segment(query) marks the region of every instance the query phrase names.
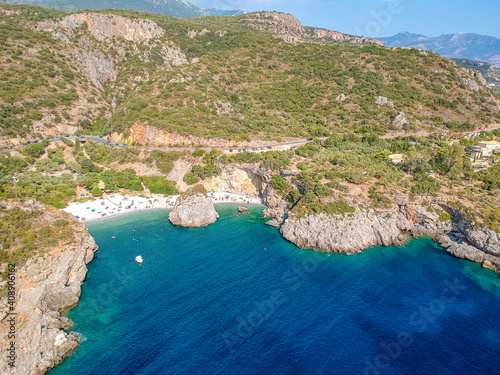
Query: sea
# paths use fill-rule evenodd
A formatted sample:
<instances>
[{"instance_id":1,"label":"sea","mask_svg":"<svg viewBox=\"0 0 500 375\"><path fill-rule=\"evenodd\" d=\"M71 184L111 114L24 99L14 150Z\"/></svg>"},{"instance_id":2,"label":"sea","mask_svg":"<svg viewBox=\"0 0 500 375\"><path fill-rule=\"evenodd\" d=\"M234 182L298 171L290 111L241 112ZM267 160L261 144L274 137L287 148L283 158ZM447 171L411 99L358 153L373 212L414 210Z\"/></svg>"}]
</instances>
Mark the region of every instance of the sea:
<instances>
[{"instance_id":1,"label":"sea","mask_svg":"<svg viewBox=\"0 0 500 375\"><path fill-rule=\"evenodd\" d=\"M374 247L355 255L330 254L300 249L283 239L278 230L265 224L261 216L262 206L251 206L249 212L240 214L234 205L216 206L221 218L214 224L204 228L181 228L169 224L167 211L143 213L87 224L99 247L96 257L88 266L88 276L82 287L80 303L66 314L75 322L69 330L79 332L82 341L79 348L48 374L52 375L177 374L378 374L500 374L500 276L477 264L451 256L429 238L410 240L404 247ZM141 265L134 260L140 254L144 260Z\"/></svg>"}]
</instances>

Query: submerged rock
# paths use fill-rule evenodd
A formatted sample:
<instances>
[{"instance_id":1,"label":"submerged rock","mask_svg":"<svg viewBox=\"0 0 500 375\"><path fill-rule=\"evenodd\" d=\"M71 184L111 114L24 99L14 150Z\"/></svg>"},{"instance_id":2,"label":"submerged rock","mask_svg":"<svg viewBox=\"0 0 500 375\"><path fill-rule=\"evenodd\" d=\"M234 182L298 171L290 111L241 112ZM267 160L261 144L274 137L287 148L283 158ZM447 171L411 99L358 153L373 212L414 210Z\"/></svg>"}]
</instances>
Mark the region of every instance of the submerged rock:
<instances>
[{"instance_id":1,"label":"submerged rock","mask_svg":"<svg viewBox=\"0 0 500 375\"><path fill-rule=\"evenodd\" d=\"M182 194L177 201L172 211L169 215L170 222L174 225L185 227L203 227L215 223L219 217L211 200L202 186L196 186Z\"/></svg>"},{"instance_id":2,"label":"submerged rock","mask_svg":"<svg viewBox=\"0 0 500 375\"><path fill-rule=\"evenodd\" d=\"M238 208L239 213L240 212L247 212L248 210L248 208L240 206Z\"/></svg>"}]
</instances>

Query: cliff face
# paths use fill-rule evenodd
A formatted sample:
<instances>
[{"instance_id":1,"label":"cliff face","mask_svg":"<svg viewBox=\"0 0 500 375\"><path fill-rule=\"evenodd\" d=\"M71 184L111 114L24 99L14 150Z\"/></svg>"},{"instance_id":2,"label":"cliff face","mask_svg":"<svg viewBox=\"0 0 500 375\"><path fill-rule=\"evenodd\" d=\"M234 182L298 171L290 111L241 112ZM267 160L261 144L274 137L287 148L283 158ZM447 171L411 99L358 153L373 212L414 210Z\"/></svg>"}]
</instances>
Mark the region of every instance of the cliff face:
<instances>
[{"instance_id":1,"label":"cliff face","mask_svg":"<svg viewBox=\"0 0 500 375\"><path fill-rule=\"evenodd\" d=\"M93 239L89 234L85 226L77 221L73 216L61 211L34 201L30 201L26 204L19 206L24 210L39 210L43 212L41 219L52 221L63 219L69 222L72 227L74 235L71 244L61 244L57 247L36 255L26 262L24 266L15 272L16 280L16 293L17 299L15 307L16 319L16 357L15 367L12 372L3 360L0 373L20 375L33 374L43 374L49 369L55 366L78 346L78 335L74 333L67 333L63 331L73 324L68 318L61 315L61 311L77 304L81 293L81 285L85 278L87 271L86 264L92 260L97 247ZM0 337L5 338L1 342L2 353L7 353L8 343L12 340L7 340L7 324L2 324L0 330ZM5 299L0 307L2 319L7 312L8 306ZM7 208L13 207L17 203L10 203Z\"/></svg>"},{"instance_id":2,"label":"cliff face","mask_svg":"<svg viewBox=\"0 0 500 375\"><path fill-rule=\"evenodd\" d=\"M408 204L402 204L389 210L380 211L358 208L353 214L335 215L318 214L301 217L287 214L284 219L278 219L277 223L284 238L302 248L309 248L324 251L351 254L360 252L370 247L379 245L388 246L392 245L399 246L403 245L410 236L415 237L429 236L433 237L452 255L479 263L486 267L500 273L500 235L484 227L477 227L457 212L453 212L453 220L441 221L438 213L443 205L434 205L427 203L425 207L420 205Z\"/></svg>"},{"instance_id":3,"label":"cliff face","mask_svg":"<svg viewBox=\"0 0 500 375\"><path fill-rule=\"evenodd\" d=\"M260 195L263 180L259 173L259 165L246 165L232 164L221 166L222 171L220 175L211 177L203 181L203 185L207 191L222 191L237 194L247 194Z\"/></svg>"},{"instance_id":4,"label":"cliff face","mask_svg":"<svg viewBox=\"0 0 500 375\"><path fill-rule=\"evenodd\" d=\"M140 144L152 146L167 146L174 145L191 146L192 144L206 146L204 147L225 148L233 147L236 141L220 138L207 138L192 136L185 136L175 133L170 132L151 126L143 124L134 124L129 130L130 134L128 138L128 142L136 142ZM237 144L237 148L242 148L251 147L254 145L262 146L262 143L257 141L249 142L243 140ZM123 141L124 139L123 135L115 133L110 136L111 141L116 142ZM273 142L269 142L271 145Z\"/></svg>"},{"instance_id":5,"label":"cliff face","mask_svg":"<svg viewBox=\"0 0 500 375\"><path fill-rule=\"evenodd\" d=\"M194 187L181 195L169 215L170 222L174 225L185 227L203 227L215 223L219 217L218 213L215 211L214 206L211 200L207 195L204 189L199 187Z\"/></svg>"},{"instance_id":6,"label":"cliff face","mask_svg":"<svg viewBox=\"0 0 500 375\"><path fill-rule=\"evenodd\" d=\"M37 23L37 30L52 33L53 38L71 45L76 41L77 47L72 50L72 58L79 62L82 69L86 74L88 79L99 89L103 90L104 83L115 81L118 74L117 63L126 56L126 52L130 53L130 43L133 43L133 55L141 53L136 45L149 46L149 49L157 47L157 43L161 46L160 53L167 67L177 66L188 64L187 56L173 43L157 41L165 35L165 30L152 21L145 19L132 19L118 15L94 13L80 13L66 16L59 21L53 21L47 20ZM141 58L144 62L148 62L148 52L146 51ZM109 51L109 46L113 46L113 51Z\"/></svg>"},{"instance_id":7,"label":"cliff face","mask_svg":"<svg viewBox=\"0 0 500 375\"><path fill-rule=\"evenodd\" d=\"M303 41L327 43L340 43L354 45L374 44L384 46L384 43L376 39L353 36L320 28L308 27L303 27L299 20L295 17L288 14L277 12L259 12L246 15L244 19L249 26L259 31L281 36L286 42L295 43L299 41Z\"/></svg>"}]
</instances>

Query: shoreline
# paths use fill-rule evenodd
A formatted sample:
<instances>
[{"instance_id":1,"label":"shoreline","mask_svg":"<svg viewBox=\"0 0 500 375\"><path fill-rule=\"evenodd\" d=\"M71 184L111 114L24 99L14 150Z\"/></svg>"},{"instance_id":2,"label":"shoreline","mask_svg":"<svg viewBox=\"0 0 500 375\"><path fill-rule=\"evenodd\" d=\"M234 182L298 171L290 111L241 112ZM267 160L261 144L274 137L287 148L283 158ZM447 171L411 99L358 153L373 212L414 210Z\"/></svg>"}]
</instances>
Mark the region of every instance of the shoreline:
<instances>
[{"instance_id":1,"label":"shoreline","mask_svg":"<svg viewBox=\"0 0 500 375\"><path fill-rule=\"evenodd\" d=\"M84 202L72 202L67 207L62 210L74 216L81 222L85 224L98 222L137 213L168 210L172 210L179 196L166 196L158 194L153 194L147 197L122 195L118 193ZM261 198L253 196L236 194L216 191L217 192L208 192L214 206L226 204L264 206Z\"/></svg>"}]
</instances>

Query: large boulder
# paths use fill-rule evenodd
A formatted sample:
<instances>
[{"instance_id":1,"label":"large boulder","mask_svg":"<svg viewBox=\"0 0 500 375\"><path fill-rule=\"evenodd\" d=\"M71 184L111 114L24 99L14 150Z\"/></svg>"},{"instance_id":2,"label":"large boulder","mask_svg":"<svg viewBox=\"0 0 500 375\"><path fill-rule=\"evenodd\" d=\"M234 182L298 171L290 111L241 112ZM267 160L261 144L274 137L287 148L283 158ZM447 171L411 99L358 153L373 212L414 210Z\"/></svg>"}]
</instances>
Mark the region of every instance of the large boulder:
<instances>
[{"instance_id":1,"label":"large boulder","mask_svg":"<svg viewBox=\"0 0 500 375\"><path fill-rule=\"evenodd\" d=\"M211 200L202 186L195 186L181 195L178 199L172 211L169 215L170 222L174 225L185 227L203 227L215 223L219 217Z\"/></svg>"}]
</instances>

